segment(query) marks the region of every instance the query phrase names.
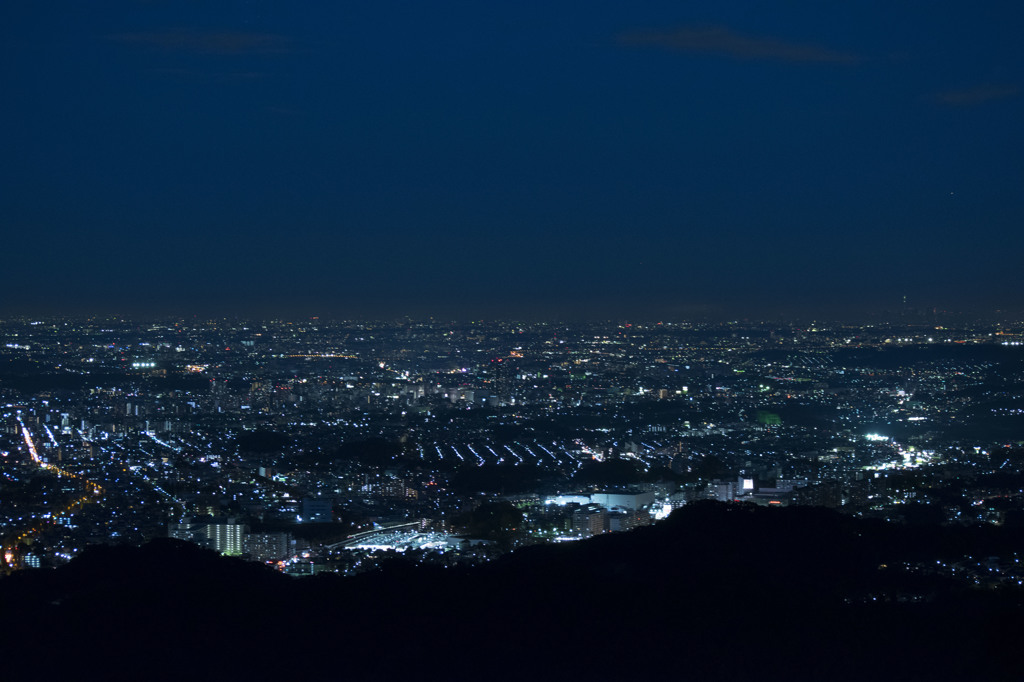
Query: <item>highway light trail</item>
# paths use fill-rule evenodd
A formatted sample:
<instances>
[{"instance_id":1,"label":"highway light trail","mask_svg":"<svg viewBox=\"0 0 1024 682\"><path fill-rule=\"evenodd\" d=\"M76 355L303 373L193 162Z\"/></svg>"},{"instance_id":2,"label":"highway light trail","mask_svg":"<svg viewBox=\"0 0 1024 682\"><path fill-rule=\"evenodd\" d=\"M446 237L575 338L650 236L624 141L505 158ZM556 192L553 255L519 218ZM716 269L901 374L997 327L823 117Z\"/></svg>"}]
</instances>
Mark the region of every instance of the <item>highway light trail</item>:
<instances>
[{"instance_id":1,"label":"highway light trail","mask_svg":"<svg viewBox=\"0 0 1024 682\"><path fill-rule=\"evenodd\" d=\"M39 456L32 438L19 413L17 420L21 428L23 437L31 457L32 461L46 469L46 465Z\"/></svg>"},{"instance_id":2,"label":"highway light trail","mask_svg":"<svg viewBox=\"0 0 1024 682\"><path fill-rule=\"evenodd\" d=\"M30 521L33 525L24 529L12 531L4 540L4 545L0 551L4 566L17 568L16 556L18 546L40 533L49 525L57 523L60 518L73 514L83 505L94 500L104 492L101 486L79 475L43 461L39 454L31 434L19 413L16 417L22 433L23 439L32 461L42 469L49 471L62 478L68 478L81 481L83 488L81 496L67 502L58 509L52 509L38 515L34 520ZM53 439L52 432L49 437Z\"/></svg>"}]
</instances>

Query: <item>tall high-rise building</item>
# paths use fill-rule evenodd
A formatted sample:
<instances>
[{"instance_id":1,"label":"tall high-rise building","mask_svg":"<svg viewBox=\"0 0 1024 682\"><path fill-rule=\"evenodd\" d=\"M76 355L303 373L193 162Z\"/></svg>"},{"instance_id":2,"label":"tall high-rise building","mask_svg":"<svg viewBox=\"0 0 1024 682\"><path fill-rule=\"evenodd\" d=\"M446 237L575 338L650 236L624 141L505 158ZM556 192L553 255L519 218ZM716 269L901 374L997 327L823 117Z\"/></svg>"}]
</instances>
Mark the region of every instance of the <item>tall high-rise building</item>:
<instances>
[{"instance_id":1,"label":"tall high-rise building","mask_svg":"<svg viewBox=\"0 0 1024 682\"><path fill-rule=\"evenodd\" d=\"M244 550L244 539L248 529L245 525L232 523L211 523L206 525L205 533L211 547L222 554L237 556L243 555Z\"/></svg>"},{"instance_id":2,"label":"tall high-rise building","mask_svg":"<svg viewBox=\"0 0 1024 682\"><path fill-rule=\"evenodd\" d=\"M264 562L280 560L290 555L292 542L290 534L282 532L273 532L269 533L247 533L244 540L244 552L251 560Z\"/></svg>"}]
</instances>

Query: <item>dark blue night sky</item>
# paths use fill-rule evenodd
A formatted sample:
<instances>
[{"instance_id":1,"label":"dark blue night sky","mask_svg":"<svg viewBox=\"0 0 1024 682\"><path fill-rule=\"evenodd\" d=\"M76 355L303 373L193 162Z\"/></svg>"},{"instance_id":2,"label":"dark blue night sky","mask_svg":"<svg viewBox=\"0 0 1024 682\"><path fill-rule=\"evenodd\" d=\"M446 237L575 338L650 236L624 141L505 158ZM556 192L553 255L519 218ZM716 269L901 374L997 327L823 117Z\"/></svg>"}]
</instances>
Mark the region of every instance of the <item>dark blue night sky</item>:
<instances>
[{"instance_id":1,"label":"dark blue night sky","mask_svg":"<svg viewBox=\"0 0 1024 682\"><path fill-rule=\"evenodd\" d=\"M1017 2L526 2L320 2L8 2L0 13L3 267L0 313L60 311L253 314L685 316L695 314L853 313L897 308L904 294L913 305L960 310L1024 307L1024 4Z\"/></svg>"}]
</instances>

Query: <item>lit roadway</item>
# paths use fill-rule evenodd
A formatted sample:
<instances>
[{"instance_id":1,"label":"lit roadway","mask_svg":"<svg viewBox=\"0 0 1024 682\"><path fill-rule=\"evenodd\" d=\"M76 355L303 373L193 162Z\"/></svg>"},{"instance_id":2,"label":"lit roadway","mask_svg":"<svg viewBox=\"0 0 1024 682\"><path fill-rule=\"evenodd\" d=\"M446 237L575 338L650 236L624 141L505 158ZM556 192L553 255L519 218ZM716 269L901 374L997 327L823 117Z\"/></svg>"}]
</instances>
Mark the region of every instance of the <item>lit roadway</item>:
<instances>
[{"instance_id":1,"label":"lit roadway","mask_svg":"<svg viewBox=\"0 0 1024 682\"><path fill-rule=\"evenodd\" d=\"M21 529L12 531L3 541L3 545L0 549L0 568L9 569L14 567L16 549L19 544L39 534L47 523L52 524L60 517L71 514L84 504L103 494L103 488L95 483L55 465L44 462L40 456L30 432L19 414L17 418L31 460L41 468L54 473L59 477L65 477L78 480L83 484L86 494L69 502L59 509L49 511L34 521L28 521L34 525Z\"/></svg>"}]
</instances>

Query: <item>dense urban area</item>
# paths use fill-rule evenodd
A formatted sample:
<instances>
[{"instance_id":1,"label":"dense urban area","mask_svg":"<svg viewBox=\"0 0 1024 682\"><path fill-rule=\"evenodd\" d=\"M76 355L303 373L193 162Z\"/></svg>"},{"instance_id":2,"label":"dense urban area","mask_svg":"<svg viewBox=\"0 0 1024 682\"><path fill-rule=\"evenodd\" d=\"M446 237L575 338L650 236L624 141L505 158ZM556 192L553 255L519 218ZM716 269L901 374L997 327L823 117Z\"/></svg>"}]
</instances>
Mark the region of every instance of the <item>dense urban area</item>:
<instances>
[{"instance_id":1,"label":"dense urban area","mask_svg":"<svg viewBox=\"0 0 1024 682\"><path fill-rule=\"evenodd\" d=\"M528 545L566 542L658 523L678 508L706 499L771 507L821 506L853 516L916 524L1024 526L1024 322L967 322L918 313L884 323L849 325L818 323L556 323L198 319L46 318L0 320L0 530L3 572L63 565L91 545L141 545L154 538L176 537L295 575L364 573L393 558L440 566L475 565ZM948 576L974 585L1017 584L1024 576L1016 554L905 564L899 570Z\"/></svg>"}]
</instances>

